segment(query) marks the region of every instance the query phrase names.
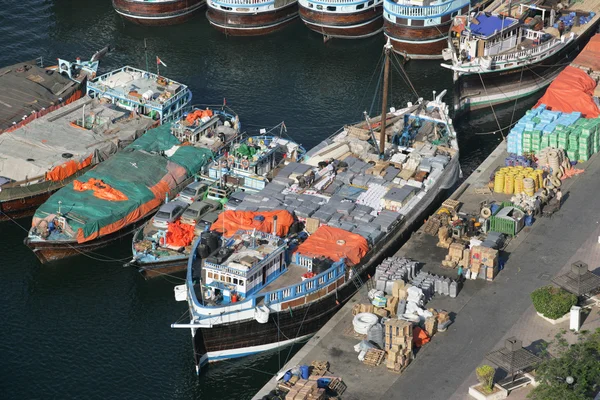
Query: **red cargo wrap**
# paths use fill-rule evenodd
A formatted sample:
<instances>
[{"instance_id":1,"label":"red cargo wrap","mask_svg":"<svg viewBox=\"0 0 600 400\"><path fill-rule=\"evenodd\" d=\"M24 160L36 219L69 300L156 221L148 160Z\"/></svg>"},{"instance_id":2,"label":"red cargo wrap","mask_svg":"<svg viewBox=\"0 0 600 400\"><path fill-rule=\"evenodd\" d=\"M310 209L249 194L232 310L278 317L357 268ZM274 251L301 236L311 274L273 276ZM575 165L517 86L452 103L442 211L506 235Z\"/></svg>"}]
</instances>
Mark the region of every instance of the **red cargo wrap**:
<instances>
[{"instance_id":1,"label":"red cargo wrap","mask_svg":"<svg viewBox=\"0 0 600 400\"><path fill-rule=\"evenodd\" d=\"M579 55L575 58L572 64L576 66L581 67L592 69L596 71L600 71L600 34L597 34L590 39L590 40Z\"/></svg>"},{"instance_id":2,"label":"red cargo wrap","mask_svg":"<svg viewBox=\"0 0 600 400\"><path fill-rule=\"evenodd\" d=\"M567 66L550 85L543 96L536 105L536 107L544 103L551 111L560 111L565 113L569 113L579 111L586 118L595 118L600 115L600 111L593 100L592 96L596 85L596 81L580 69L571 66Z\"/></svg>"},{"instance_id":3,"label":"red cargo wrap","mask_svg":"<svg viewBox=\"0 0 600 400\"><path fill-rule=\"evenodd\" d=\"M235 211L229 210L220 214L218 218L211 226L211 230L222 233L226 237L231 237L239 230L255 230L267 233L273 233L273 218L277 216L276 232L277 236L283 237L287 235L289 229L294 222L293 215L286 210L264 211L265 212L240 211Z\"/></svg>"},{"instance_id":4,"label":"red cargo wrap","mask_svg":"<svg viewBox=\"0 0 600 400\"><path fill-rule=\"evenodd\" d=\"M360 235L337 228L323 225L318 228L309 238L298 247L297 252L304 256L324 256L334 261L338 261L342 258L346 258L348 265L357 265L369 250L368 241Z\"/></svg>"}]
</instances>

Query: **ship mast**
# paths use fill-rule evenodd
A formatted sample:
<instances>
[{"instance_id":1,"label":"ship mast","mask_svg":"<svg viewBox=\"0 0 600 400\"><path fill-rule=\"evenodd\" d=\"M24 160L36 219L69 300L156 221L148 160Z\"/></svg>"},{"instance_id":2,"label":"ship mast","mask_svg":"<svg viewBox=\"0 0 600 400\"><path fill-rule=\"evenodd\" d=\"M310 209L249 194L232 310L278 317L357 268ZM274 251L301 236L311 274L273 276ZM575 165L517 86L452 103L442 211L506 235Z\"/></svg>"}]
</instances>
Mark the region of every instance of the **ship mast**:
<instances>
[{"instance_id":1,"label":"ship mast","mask_svg":"<svg viewBox=\"0 0 600 400\"><path fill-rule=\"evenodd\" d=\"M389 37L385 46L384 45L385 61L384 71L383 94L382 103L381 126L380 141L379 148L380 158L383 159L385 150L386 134L387 105L388 97L389 75L390 53L392 51L392 47Z\"/></svg>"}]
</instances>

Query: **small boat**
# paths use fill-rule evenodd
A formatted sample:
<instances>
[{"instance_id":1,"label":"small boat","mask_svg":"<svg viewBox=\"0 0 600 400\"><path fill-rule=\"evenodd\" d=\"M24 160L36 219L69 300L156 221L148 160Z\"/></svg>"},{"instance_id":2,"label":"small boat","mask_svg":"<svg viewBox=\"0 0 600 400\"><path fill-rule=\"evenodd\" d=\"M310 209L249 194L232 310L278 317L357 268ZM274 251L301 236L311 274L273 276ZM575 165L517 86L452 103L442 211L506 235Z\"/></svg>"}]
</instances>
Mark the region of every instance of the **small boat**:
<instances>
[{"instance_id":1,"label":"small boat","mask_svg":"<svg viewBox=\"0 0 600 400\"><path fill-rule=\"evenodd\" d=\"M208 7L206 15L211 25L227 35L236 36L256 36L271 33L280 29L286 26L298 17L298 4L296 0L207 0Z\"/></svg>"},{"instance_id":2,"label":"small boat","mask_svg":"<svg viewBox=\"0 0 600 400\"><path fill-rule=\"evenodd\" d=\"M141 25L172 25L182 23L190 19L205 6L207 0L112 0L113 6L116 12L126 19L134 23Z\"/></svg>"},{"instance_id":3,"label":"small boat","mask_svg":"<svg viewBox=\"0 0 600 400\"><path fill-rule=\"evenodd\" d=\"M584 0L566 8L557 8L555 1L546 6L543 0L514 3L509 9L503 4L493 3L483 11L470 16L456 16L451 21L447 46L443 53L444 59L452 63L443 63L442 67L453 70L455 114L513 101L533 94L549 85L584 46L600 25L600 16L596 14L597 3L592 0Z\"/></svg>"},{"instance_id":4,"label":"small boat","mask_svg":"<svg viewBox=\"0 0 600 400\"><path fill-rule=\"evenodd\" d=\"M218 210L207 207L197 218L192 225L194 229L189 229L178 224L159 228L148 222L135 232L132 243L132 260L124 265L137 267L142 274L147 277L153 277L185 270L192 240L202 231L205 224L210 222L210 216L215 214ZM241 126L238 115L223 105L219 107L211 106L195 106L180 119L172 124L171 132L181 143L188 143L196 147L210 149L217 157L221 157L223 152L230 147L232 143L240 134ZM234 190L232 186L223 185L219 182L205 179L199 175L199 179L191 183L175 196L172 201L182 202L188 205L201 201L206 201L220 204L220 210L227 201L229 196ZM169 229L188 232L188 236L183 235L183 239L179 237L174 242L167 234Z\"/></svg>"},{"instance_id":5,"label":"small boat","mask_svg":"<svg viewBox=\"0 0 600 400\"><path fill-rule=\"evenodd\" d=\"M125 66L99 76L89 81L87 85L87 93L90 97L107 99L118 107L155 120L162 124L180 119L185 111L189 106L192 98L191 90L185 85L160 75L129 66Z\"/></svg>"},{"instance_id":6,"label":"small boat","mask_svg":"<svg viewBox=\"0 0 600 400\"><path fill-rule=\"evenodd\" d=\"M384 0L384 35L391 40L395 52L408 59L442 59L442 50L447 47L447 40L451 19L457 15L465 15L471 10L471 0Z\"/></svg>"},{"instance_id":7,"label":"small boat","mask_svg":"<svg viewBox=\"0 0 600 400\"><path fill-rule=\"evenodd\" d=\"M248 194L235 209L222 212L209 231L203 232L190 251L185 285L175 287L176 300L189 302L190 321L173 323L171 327L191 330L196 373L209 362L241 357L283 347L306 339L319 330L360 287L363 281L379 262L412 232L433 205L441 200L457 181L460 173L458 144L446 104L442 101L445 91L428 101L420 100L401 109L387 109L387 85L384 84L383 115L343 128L295 161L288 159L273 172L273 179L260 192ZM385 64L388 71L392 47L389 41L385 48Z\"/></svg>"},{"instance_id":8,"label":"small boat","mask_svg":"<svg viewBox=\"0 0 600 400\"><path fill-rule=\"evenodd\" d=\"M92 252L130 234L152 216L165 200L173 197L194 180L194 176L202 170L213 156L212 151L192 146L185 146L171 134L169 123L150 130L124 149L63 187L55 193L35 211L30 231L25 243L43 263Z\"/></svg>"},{"instance_id":9,"label":"small boat","mask_svg":"<svg viewBox=\"0 0 600 400\"><path fill-rule=\"evenodd\" d=\"M180 217L170 221L167 226L156 226L151 219L134 233L132 245L133 259L124 266L135 267L147 278L151 278L175 273L186 270L188 258L193 244L207 228L215 222L229 196L236 189L216 182L199 180L189 185L168 204L173 203L182 204L185 209ZM180 196L185 195L186 191L193 195L194 201L189 203L182 200ZM162 208L157 213L161 212Z\"/></svg>"},{"instance_id":10,"label":"small boat","mask_svg":"<svg viewBox=\"0 0 600 400\"><path fill-rule=\"evenodd\" d=\"M369 37L380 33L383 29L383 0L362 0L355 2L342 2L335 0L324 1L304 0L299 0L299 13L300 17L307 27L316 32L322 34L325 40L332 38L357 39Z\"/></svg>"}]
</instances>

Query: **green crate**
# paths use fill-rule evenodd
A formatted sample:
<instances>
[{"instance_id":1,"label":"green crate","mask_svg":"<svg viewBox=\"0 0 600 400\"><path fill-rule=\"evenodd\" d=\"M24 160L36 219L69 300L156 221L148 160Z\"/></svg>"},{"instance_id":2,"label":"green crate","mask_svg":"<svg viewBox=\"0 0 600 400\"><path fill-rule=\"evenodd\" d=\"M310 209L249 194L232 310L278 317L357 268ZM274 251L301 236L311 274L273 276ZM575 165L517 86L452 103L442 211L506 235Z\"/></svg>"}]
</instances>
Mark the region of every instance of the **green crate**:
<instances>
[{"instance_id":1,"label":"green crate","mask_svg":"<svg viewBox=\"0 0 600 400\"><path fill-rule=\"evenodd\" d=\"M496 217L492 216L490 219L490 230L494 232L504 233L511 236L515 236L515 226L516 226L515 222L510 220Z\"/></svg>"}]
</instances>

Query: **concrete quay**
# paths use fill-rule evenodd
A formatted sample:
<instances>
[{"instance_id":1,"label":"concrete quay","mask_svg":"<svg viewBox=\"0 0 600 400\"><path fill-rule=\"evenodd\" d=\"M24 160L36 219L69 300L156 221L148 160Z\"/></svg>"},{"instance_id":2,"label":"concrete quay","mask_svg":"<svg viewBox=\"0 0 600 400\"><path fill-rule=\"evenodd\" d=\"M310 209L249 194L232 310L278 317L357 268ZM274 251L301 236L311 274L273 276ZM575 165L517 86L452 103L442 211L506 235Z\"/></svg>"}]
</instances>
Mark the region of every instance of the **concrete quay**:
<instances>
[{"instance_id":1,"label":"concrete quay","mask_svg":"<svg viewBox=\"0 0 600 400\"><path fill-rule=\"evenodd\" d=\"M281 369L284 371L298 364L309 364L314 360L329 360L331 373L342 377L348 388L343 395L344 399L388 398L466 399L469 385L476 381L474 370L484 359L486 353L499 347L503 339L514 333L522 337L525 346L538 339L551 337L554 326L536 321L529 294L537 288L549 284L551 278L565 268L576 258L588 262L592 270L597 266L600 250L596 249L595 256L583 257L580 249L598 246L600 203L594 200L600 191L600 181L594 178L600 171L598 156L594 156L587 162L576 167L587 170L584 174L573 177L563 183L563 207L551 218L538 218L533 225L522 230L504 249L505 266L493 282L467 280L455 299L439 295L426 304L427 308L445 309L451 313L454 322L447 331L436 334L429 343L419 350L410 366L400 375L388 371L385 366L369 367L359 361L353 347L359 340L350 334L352 327L352 308L354 304L367 301L365 286ZM480 188L486 186L493 171L504 162L506 145L503 141L450 197L462 203L461 212L478 213L481 201L488 200L503 201L511 196L495 193L481 194ZM440 264L448 250L436 247L437 237L426 235L421 227L395 255L413 258L421 263L424 271L456 278L456 271L442 268ZM277 382L275 376L252 398L259 399L275 388ZM588 324L600 323L594 318L589 318Z\"/></svg>"}]
</instances>

